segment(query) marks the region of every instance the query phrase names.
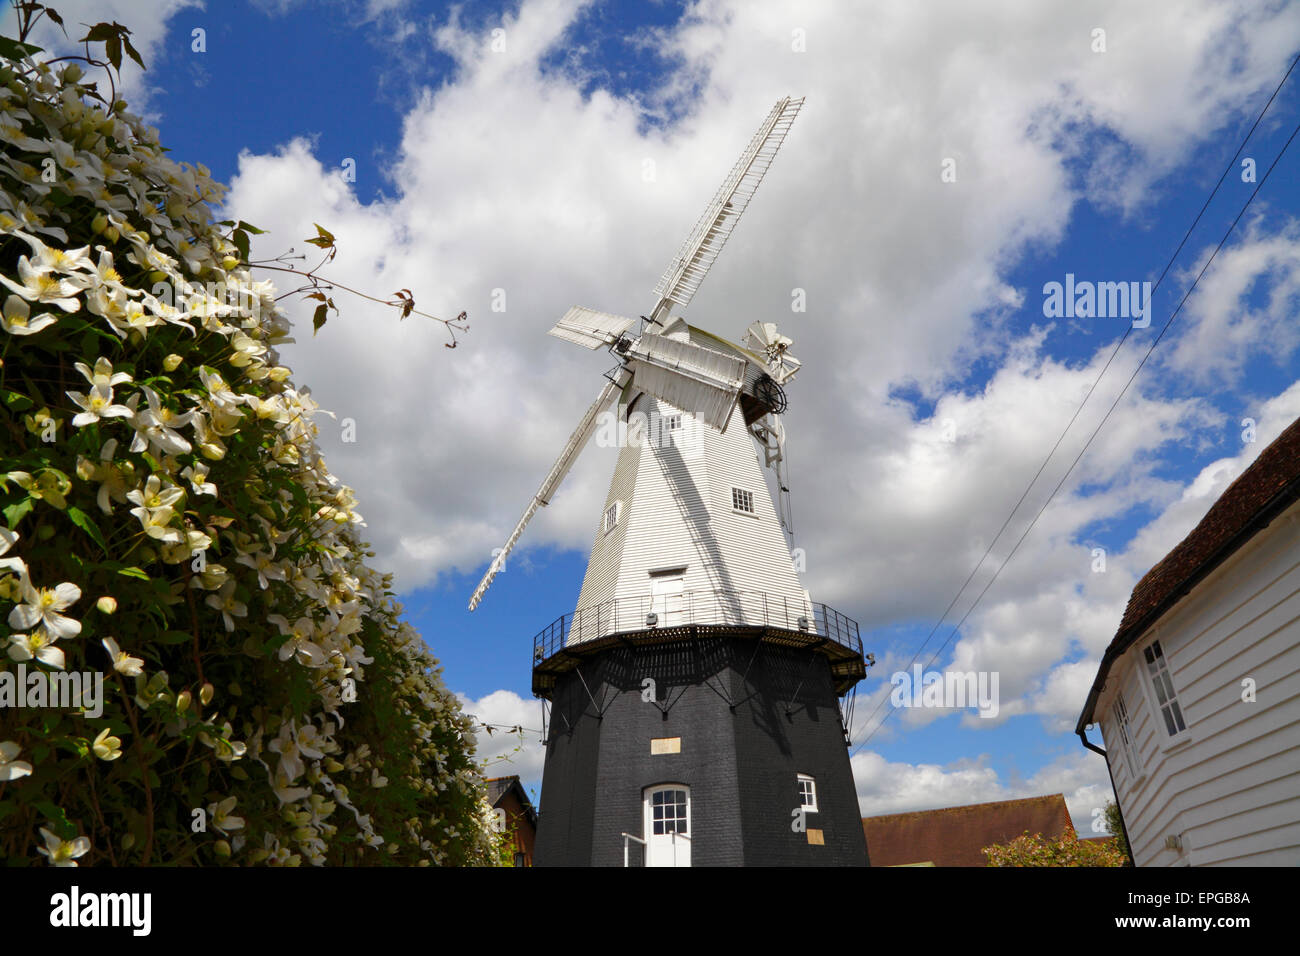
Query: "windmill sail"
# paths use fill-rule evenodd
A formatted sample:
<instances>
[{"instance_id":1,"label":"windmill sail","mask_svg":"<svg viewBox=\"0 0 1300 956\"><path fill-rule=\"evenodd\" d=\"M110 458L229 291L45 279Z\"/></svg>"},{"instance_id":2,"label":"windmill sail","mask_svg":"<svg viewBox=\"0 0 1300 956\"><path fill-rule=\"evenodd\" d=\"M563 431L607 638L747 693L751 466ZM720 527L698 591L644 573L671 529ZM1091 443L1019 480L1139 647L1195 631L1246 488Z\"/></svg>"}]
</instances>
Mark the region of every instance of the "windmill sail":
<instances>
[{"instance_id":1,"label":"windmill sail","mask_svg":"<svg viewBox=\"0 0 1300 956\"><path fill-rule=\"evenodd\" d=\"M580 420L557 460L505 543L496 555L470 599L469 610L475 609L525 528L538 509L547 504L596 429L599 416L614 400L626 384L627 373L621 369L619 375L608 382Z\"/></svg>"},{"instance_id":2,"label":"windmill sail","mask_svg":"<svg viewBox=\"0 0 1300 956\"><path fill-rule=\"evenodd\" d=\"M615 343L636 320L582 307L571 307L548 334L591 349Z\"/></svg>"},{"instance_id":3,"label":"windmill sail","mask_svg":"<svg viewBox=\"0 0 1300 956\"><path fill-rule=\"evenodd\" d=\"M787 97L778 101L737 162L654 290L660 301L652 318L661 320L674 305L681 309L690 302L764 177L804 101Z\"/></svg>"},{"instance_id":4,"label":"windmill sail","mask_svg":"<svg viewBox=\"0 0 1300 956\"><path fill-rule=\"evenodd\" d=\"M583 307L572 307L548 333L590 349L613 345L622 363L577 426L538 492L533 497L503 547L497 553L470 600L469 609L474 610L537 509L547 504L596 428L598 416L626 387L636 389L687 413L724 433L735 409L740 407L747 427L764 415L783 412L786 402L780 385L799 364L782 352L789 340L760 334L754 341L768 352L751 352L688 326L679 318L668 324L671 310L689 303L763 179L804 101L787 97L778 101L746 148L659 283L656 293L660 298L640 336L626 335L635 320ZM691 341L692 334L707 338L713 349Z\"/></svg>"}]
</instances>

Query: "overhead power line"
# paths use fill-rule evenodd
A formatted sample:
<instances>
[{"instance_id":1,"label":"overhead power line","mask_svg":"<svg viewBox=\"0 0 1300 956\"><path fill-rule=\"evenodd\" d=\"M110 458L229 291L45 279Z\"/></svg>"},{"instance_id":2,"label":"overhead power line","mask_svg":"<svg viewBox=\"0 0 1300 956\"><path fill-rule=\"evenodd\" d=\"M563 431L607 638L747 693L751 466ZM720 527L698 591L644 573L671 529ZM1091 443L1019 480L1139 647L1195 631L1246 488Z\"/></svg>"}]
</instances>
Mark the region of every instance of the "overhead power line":
<instances>
[{"instance_id":1,"label":"overhead power line","mask_svg":"<svg viewBox=\"0 0 1300 956\"><path fill-rule=\"evenodd\" d=\"M926 665L926 669L935 662L988 591L1066 481L1128 390L1198 284L1300 130L1298 124L1226 231L1216 247L1107 411L1069 467L1001 564L956 625L944 643ZM1130 323L1085 396L986 550L907 665L907 670L911 668L984 563L1076 421L1132 330ZM1284 84L1300 61L1297 55L1265 104L1173 253L1152 289L1151 296L1158 289L1228 175L1236 167L1238 159ZM887 712L884 717L853 750L851 756L863 748L890 716ZM868 718L868 722L874 718L889 698L882 698Z\"/></svg>"}]
</instances>

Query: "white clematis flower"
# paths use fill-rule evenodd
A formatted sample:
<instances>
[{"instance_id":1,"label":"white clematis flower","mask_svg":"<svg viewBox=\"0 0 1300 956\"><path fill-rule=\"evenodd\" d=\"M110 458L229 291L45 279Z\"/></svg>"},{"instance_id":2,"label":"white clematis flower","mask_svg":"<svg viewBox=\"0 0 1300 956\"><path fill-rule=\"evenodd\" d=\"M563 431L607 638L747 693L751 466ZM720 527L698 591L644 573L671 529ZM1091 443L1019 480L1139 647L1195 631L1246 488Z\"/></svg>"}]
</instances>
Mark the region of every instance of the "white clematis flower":
<instances>
[{"instance_id":1,"label":"white clematis flower","mask_svg":"<svg viewBox=\"0 0 1300 956\"><path fill-rule=\"evenodd\" d=\"M20 761L15 759L21 751L20 745L13 741L0 742L0 782L14 780L31 774L33 768L31 764L25 761Z\"/></svg>"},{"instance_id":2,"label":"white clematis flower","mask_svg":"<svg viewBox=\"0 0 1300 956\"><path fill-rule=\"evenodd\" d=\"M80 309L80 303L76 297L79 287L73 282L59 278L51 273L39 270L31 264L27 257L23 256L18 259L18 272L21 284L15 282L7 276L0 274L0 282L27 301L53 305L72 314Z\"/></svg>"},{"instance_id":3,"label":"white clematis flower","mask_svg":"<svg viewBox=\"0 0 1300 956\"><path fill-rule=\"evenodd\" d=\"M237 803L237 797L231 796L221 801L210 804L207 809L208 814L215 829L225 835L229 835L229 831L243 828L245 823L243 818L230 815Z\"/></svg>"},{"instance_id":4,"label":"white clematis flower","mask_svg":"<svg viewBox=\"0 0 1300 956\"><path fill-rule=\"evenodd\" d=\"M112 637L104 638L101 642L111 657L114 670L126 676L138 676L142 674L144 662L141 658L134 657L121 650L116 641Z\"/></svg>"},{"instance_id":5,"label":"white clematis flower","mask_svg":"<svg viewBox=\"0 0 1300 956\"><path fill-rule=\"evenodd\" d=\"M107 761L118 759L122 755L120 738L111 735L109 728L105 728L96 738L92 746L93 751L98 758Z\"/></svg>"},{"instance_id":6,"label":"white clematis flower","mask_svg":"<svg viewBox=\"0 0 1300 956\"><path fill-rule=\"evenodd\" d=\"M30 315L30 309L26 301L17 295L10 295L4 303L0 324L6 332L12 335L29 335L34 334L53 324L58 320L51 313L44 313L32 319Z\"/></svg>"},{"instance_id":7,"label":"white clematis flower","mask_svg":"<svg viewBox=\"0 0 1300 956\"><path fill-rule=\"evenodd\" d=\"M80 362L75 363L75 367L91 386L99 386L110 387L133 381L130 374L123 372L114 372L112 364L107 358L102 356L97 359L93 370L84 363Z\"/></svg>"},{"instance_id":8,"label":"white clematis flower","mask_svg":"<svg viewBox=\"0 0 1300 956\"><path fill-rule=\"evenodd\" d=\"M12 660L19 662L35 659L51 667L61 670L65 669L65 656L62 650L54 646L54 641L50 639L40 630L29 634L15 634L10 636L10 646L7 653Z\"/></svg>"},{"instance_id":9,"label":"white clematis flower","mask_svg":"<svg viewBox=\"0 0 1300 956\"><path fill-rule=\"evenodd\" d=\"M52 865L60 867L75 867L79 865L74 861L88 852L91 846L89 838L82 836L70 841L65 841L44 828L40 828L40 833L47 846L37 848L38 852L47 857Z\"/></svg>"},{"instance_id":10,"label":"white clematis flower","mask_svg":"<svg viewBox=\"0 0 1300 956\"><path fill-rule=\"evenodd\" d=\"M53 639L75 637L81 630L80 622L59 614L82 596L80 588L69 582L61 583L53 589L36 589L25 574L20 579L20 588L23 601L12 609L7 619L11 627L23 631L41 625Z\"/></svg>"},{"instance_id":11,"label":"white clematis flower","mask_svg":"<svg viewBox=\"0 0 1300 956\"><path fill-rule=\"evenodd\" d=\"M70 391L65 392L82 411L72 418L73 427L81 427L99 422L102 418L130 417L134 414L131 409L123 405L113 404L113 392L111 387L106 385L95 385L88 395Z\"/></svg>"}]
</instances>

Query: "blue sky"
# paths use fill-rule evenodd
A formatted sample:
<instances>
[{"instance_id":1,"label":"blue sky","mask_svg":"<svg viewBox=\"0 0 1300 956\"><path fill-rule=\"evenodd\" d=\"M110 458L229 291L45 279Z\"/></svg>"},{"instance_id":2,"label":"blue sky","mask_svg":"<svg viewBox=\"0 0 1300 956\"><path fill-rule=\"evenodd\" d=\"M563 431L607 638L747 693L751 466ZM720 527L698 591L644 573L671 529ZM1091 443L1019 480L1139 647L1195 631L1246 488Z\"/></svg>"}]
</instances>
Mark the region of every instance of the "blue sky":
<instances>
[{"instance_id":1,"label":"blue sky","mask_svg":"<svg viewBox=\"0 0 1300 956\"><path fill-rule=\"evenodd\" d=\"M593 447L472 616L466 599L599 383L603 360L543 335L568 304L643 313L658 274L777 95L808 95L785 149L687 317L726 336L756 317L783 323L806 367L789 389L794 509L812 595L857 619L880 665L858 692L857 715L867 715L889 674L907 663L996 531L1124 330L1126 318L1046 318L1043 285L1056 280L1154 282L1300 45L1297 11L1280 3L1124 5L1043 4L1031 14L1009 3L843 9L825 4L580 4L556 0L460 7L393 0L165 5L118 2L102 7L137 32L150 70L127 75L132 106L149 114L176 159L203 163L232 187L227 212L271 229L256 252L280 254L319 221L340 236L339 279L381 294L406 285L434 313L470 312L471 331L449 352L439 331L355 301L314 340L306 331L284 356L325 407L359 423L355 447L321 436L330 467L357 491L382 568L395 571L408 615L443 662L447 684L491 722L541 726L530 689L531 636L574 607L613 455ZM935 666L1002 671L1003 717L895 714L853 761L864 814L1064 791L1079 825L1107 798L1105 767L1068 732L1133 583L1186 533L1260 448L1300 413L1298 153L1288 153L1060 496ZM1150 328L1135 331L999 546L920 660L927 662L1062 474L1253 189L1235 167L1153 299ZM1292 77L1245 150L1262 176L1300 117L1299 78ZM490 768L541 782L535 733L523 752ZM809 313L791 315L790 290L808 289ZM637 182L645 157L658 163L653 187ZM1106 574L1092 573L1092 548L1107 549ZM1258 421L1258 441L1242 442L1242 418ZM495 289L511 295L506 313L491 311ZM956 182L940 179L944 160L955 159ZM508 50L492 52L493 29L502 29ZM352 159L355 183L337 174Z\"/></svg>"}]
</instances>

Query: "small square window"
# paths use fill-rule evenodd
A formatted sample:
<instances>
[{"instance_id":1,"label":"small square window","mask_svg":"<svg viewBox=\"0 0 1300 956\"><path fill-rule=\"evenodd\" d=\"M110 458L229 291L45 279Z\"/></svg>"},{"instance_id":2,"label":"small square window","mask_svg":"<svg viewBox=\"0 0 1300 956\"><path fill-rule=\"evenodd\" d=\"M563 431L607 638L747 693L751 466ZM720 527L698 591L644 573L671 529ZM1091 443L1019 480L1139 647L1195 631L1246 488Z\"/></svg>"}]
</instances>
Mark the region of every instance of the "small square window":
<instances>
[{"instance_id":1,"label":"small square window","mask_svg":"<svg viewBox=\"0 0 1300 956\"><path fill-rule=\"evenodd\" d=\"M733 509L739 511L752 514L754 510L753 492L734 487L732 489Z\"/></svg>"},{"instance_id":2,"label":"small square window","mask_svg":"<svg viewBox=\"0 0 1300 956\"><path fill-rule=\"evenodd\" d=\"M617 525L620 515L620 509L619 502L615 502L605 511L603 528L605 535L611 532Z\"/></svg>"},{"instance_id":3,"label":"small square window","mask_svg":"<svg viewBox=\"0 0 1300 956\"><path fill-rule=\"evenodd\" d=\"M801 807L807 812L817 812L818 808L815 779L811 776L806 774L797 774L797 781Z\"/></svg>"}]
</instances>

